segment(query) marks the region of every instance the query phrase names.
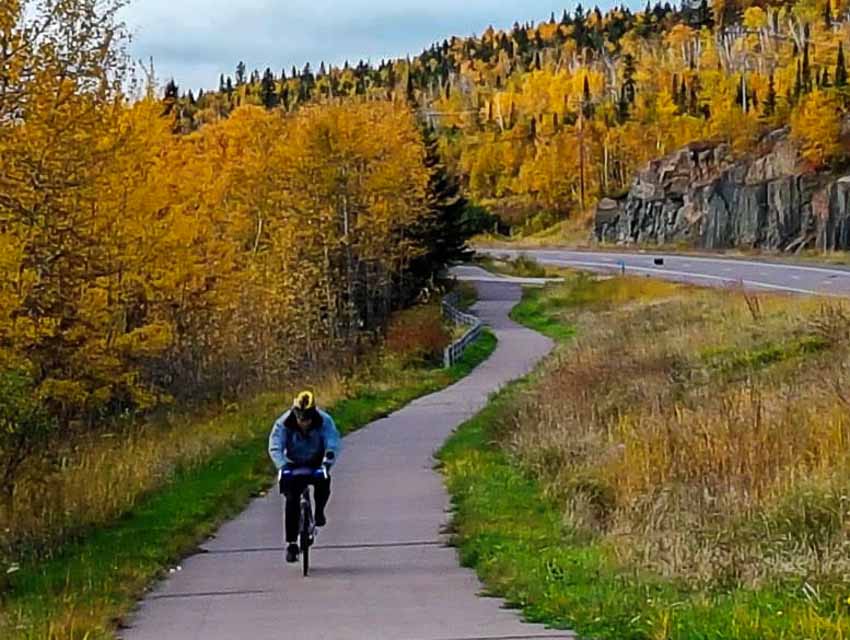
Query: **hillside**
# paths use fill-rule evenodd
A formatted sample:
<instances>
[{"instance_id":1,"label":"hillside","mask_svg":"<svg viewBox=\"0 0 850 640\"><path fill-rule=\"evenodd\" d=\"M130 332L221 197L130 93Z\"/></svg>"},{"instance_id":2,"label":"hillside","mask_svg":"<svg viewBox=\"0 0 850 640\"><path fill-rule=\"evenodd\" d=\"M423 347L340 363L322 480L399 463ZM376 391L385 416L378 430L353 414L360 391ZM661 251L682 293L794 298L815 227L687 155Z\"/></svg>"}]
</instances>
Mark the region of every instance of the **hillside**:
<instances>
[{"instance_id":1,"label":"hillside","mask_svg":"<svg viewBox=\"0 0 850 640\"><path fill-rule=\"evenodd\" d=\"M444 161L462 180L470 198L498 213L507 224L526 223L534 230L563 217L580 215L605 195L620 195L630 187L635 171L650 160L697 140L725 143L734 155L752 150L767 132L788 124L810 169L841 160L844 148L838 136L839 118L848 105L847 76L843 43L848 39L847 2L808 0L795 3L717 1L676 8L659 4L634 14L623 6L603 12L580 7L539 23L516 24L507 32L490 28L478 36L445 40L412 59L327 67L248 73L240 63L234 77L221 77L219 91L179 99L181 126L187 130L224 116L241 104L260 104L290 112L311 101L389 100L414 104L421 118L438 130Z\"/></svg>"}]
</instances>

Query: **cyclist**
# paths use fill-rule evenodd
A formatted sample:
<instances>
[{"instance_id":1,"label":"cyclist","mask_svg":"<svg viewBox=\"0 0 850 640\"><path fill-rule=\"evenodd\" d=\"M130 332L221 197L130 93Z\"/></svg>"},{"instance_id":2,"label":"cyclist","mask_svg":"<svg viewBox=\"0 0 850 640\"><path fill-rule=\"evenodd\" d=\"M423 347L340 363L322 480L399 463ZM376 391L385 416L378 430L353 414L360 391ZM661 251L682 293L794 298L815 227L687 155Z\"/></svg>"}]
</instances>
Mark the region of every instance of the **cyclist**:
<instances>
[{"instance_id":1,"label":"cyclist","mask_svg":"<svg viewBox=\"0 0 850 640\"><path fill-rule=\"evenodd\" d=\"M285 513L286 561L290 563L297 562L299 551L297 543L300 519L300 496L308 484L314 484L315 510L315 523L319 528L326 524L325 508L330 496L330 477L327 472L324 478L312 476L290 476L283 474L283 470L305 468L329 470L335 462L340 448L340 437L335 424L330 415L316 407L314 394L309 391L303 391L295 397L292 407L274 423L269 439L269 454L279 473L278 478L280 492L286 499Z\"/></svg>"}]
</instances>

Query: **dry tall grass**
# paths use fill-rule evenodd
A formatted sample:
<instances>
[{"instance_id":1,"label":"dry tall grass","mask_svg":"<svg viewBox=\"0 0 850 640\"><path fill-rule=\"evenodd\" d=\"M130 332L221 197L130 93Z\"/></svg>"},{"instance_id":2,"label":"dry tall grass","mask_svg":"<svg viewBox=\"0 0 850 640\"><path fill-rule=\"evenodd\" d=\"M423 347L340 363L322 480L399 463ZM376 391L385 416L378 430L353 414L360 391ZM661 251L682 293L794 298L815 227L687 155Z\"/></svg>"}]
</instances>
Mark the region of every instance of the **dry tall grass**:
<instances>
[{"instance_id":1,"label":"dry tall grass","mask_svg":"<svg viewBox=\"0 0 850 640\"><path fill-rule=\"evenodd\" d=\"M37 461L30 465L18 484L11 507L0 512L0 561L4 556L13 558L26 548L31 552L49 553L56 543L87 527L110 521L126 511L149 492L163 485L179 470L202 463L229 446L242 444L269 431L271 420L288 406L291 399L290 389L261 395L241 405L233 404L215 417L184 416L150 421L144 425L73 441L58 449L60 458ZM323 403L331 403L345 395L347 382L339 376L328 376L316 384L317 392Z\"/></svg>"},{"instance_id":2,"label":"dry tall grass","mask_svg":"<svg viewBox=\"0 0 850 640\"><path fill-rule=\"evenodd\" d=\"M594 284L572 282L546 295L564 301L565 318L579 323L579 337L544 372L538 384L518 408L504 435L523 462L541 478L550 494L562 502L568 518L579 529L606 540L617 557L696 584L751 585L787 578L838 580L850 570L850 373L846 365L850 349L850 309L841 303L782 296L756 297L733 291L707 291L683 288L648 289L640 280L620 279ZM612 302L608 290L618 292L619 303Z\"/></svg>"}]
</instances>

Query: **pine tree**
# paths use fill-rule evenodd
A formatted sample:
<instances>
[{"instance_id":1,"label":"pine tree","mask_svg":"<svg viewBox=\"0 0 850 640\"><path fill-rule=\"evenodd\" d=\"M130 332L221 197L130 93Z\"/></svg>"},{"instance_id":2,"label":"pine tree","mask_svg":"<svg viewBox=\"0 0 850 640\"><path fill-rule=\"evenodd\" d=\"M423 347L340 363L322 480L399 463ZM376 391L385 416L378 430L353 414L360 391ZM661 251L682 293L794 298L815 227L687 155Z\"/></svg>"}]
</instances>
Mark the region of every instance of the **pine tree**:
<instances>
[{"instance_id":1,"label":"pine tree","mask_svg":"<svg viewBox=\"0 0 850 640\"><path fill-rule=\"evenodd\" d=\"M775 114L776 106L776 94L774 77L772 73L769 77L768 86L768 92L763 105L762 115L765 117L771 117Z\"/></svg>"},{"instance_id":2,"label":"pine tree","mask_svg":"<svg viewBox=\"0 0 850 640\"><path fill-rule=\"evenodd\" d=\"M585 118L591 118L594 111L590 92L588 76L585 74L583 83L582 102L582 113Z\"/></svg>"},{"instance_id":3,"label":"pine tree","mask_svg":"<svg viewBox=\"0 0 850 640\"><path fill-rule=\"evenodd\" d=\"M847 71L846 69L842 42L839 42L839 46L837 56L835 72L835 86L840 88L847 85Z\"/></svg>"},{"instance_id":4,"label":"pine tree","mask_svg":"<svg viewBox=\"0 0 850 640\"><path fill-rule=\"evenodd\" d=\"M246 66L244 62L241 61L237 64L235 78L237 87L244 85L246 80Z\"/></svg>"},{"instance_id":5,"label":"pine tree","mask_svg":"<svg viewBox=\"0 0 850 640\"><path fill-rule=\"evenodd\" d=\"M688 105L688 113L691 115L696 117L700 115L699 102L699 76L695 76L692 81L690 87Z\"/></svg>"},{"instance_id":6,"label":"pine tree","mask_svg":"<svg viewBox=\"0 0 850 640\"><path fill-rule=\"evenodd\" d=\"M468 202L463 196L457 179L446 169L441 160L436 137L432 131L426 129L423 133L426 152L425 165L430 174L427 192L432 216L423 216L415 226L412 233L415 243L424 247L424 253L415 259L411 266L411 271L421 288L432 274L438 273L452 262L468 260L472 253L466 244L468 239L484 229L478 227L468 214Z\"/></svg>"},{"instance_id":7,"label":"pine tree","mask_svg":"<svg viewBox=\"0 0 850 640\"><path fill-rule=\"evenodd\" d=\"M824 4L823 15L824 25L827 30L831 29L833 25L832 14L831 0L827 0Z\"/></svg>"},{"instance_id":8,"label":"pine tree","mask_svg":"<svg viewBox=\"0 0 850 640\"><path fill-rule=\"evenodd\" d=\"M164 107L163 115L166 116L170 115L173 111L179 98L179 88L174 79L172 77L167 84L164 91L163 103Z\"/></svg>"},{"instance_id":9,"label":"pine tree","mask_svg":"<svg viewBox=\"0 0 850 640\"><path fill-rule=\"evenodd\" d=\"M277 106L277 96L274 76L270 68L267 68L263 75L261 83L261 99L263 104L267 109L271 109Z\"/></svg>"},{"instance_id":10,"label":"pine tree","mask_svg":"<svg viewBox=\"0 0 850 640\"><path fill-rule=\"evenodd\" d=\"M407 102L412 106L416 106L416 101L415 88L412 69L408 66L406 89L405 93Z\"/></svg>"},{"instance_id":11,"label":"pine tree","mask_svg":"<svg viewBox=\"0 0 850 640\"><path fill-rule=\"evenodd\" d=\"M224 93L225 91L225 79L224 74L220 74L219 89L219 93Z\"/></svg>"},{"instance_id":12,"label":"pine tree","mask_svg":"<svg viewBox=\"0 0 850 640\"><path fill-rule=\"evenodd\" d=\"M810 63L809 56L809 45L808 40L804 44L802 65L801 66L801 85L803 92L808 93L812 91L812 84Z\"/></svg>"}]
</instances>

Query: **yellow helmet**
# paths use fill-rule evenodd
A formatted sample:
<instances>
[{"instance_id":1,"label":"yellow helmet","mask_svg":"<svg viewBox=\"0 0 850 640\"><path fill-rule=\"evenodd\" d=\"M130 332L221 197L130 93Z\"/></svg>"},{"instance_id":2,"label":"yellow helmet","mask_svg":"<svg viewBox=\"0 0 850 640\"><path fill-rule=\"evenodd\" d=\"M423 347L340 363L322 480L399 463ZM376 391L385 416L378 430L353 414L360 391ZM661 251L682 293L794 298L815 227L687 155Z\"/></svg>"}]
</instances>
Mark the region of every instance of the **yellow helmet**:
<instances>
[{"instance_id":1,"label":"yellow helmet","mask_svg":"<svg viewBox=\"0 0 850 640\"><path fill-rule=\"evenodd\" d=\"M311 391L305 390L298 393L294 399L292 409L297 414L303 414L315 409L316 408L315 397Z\"/></svg>"}]
</instances>

